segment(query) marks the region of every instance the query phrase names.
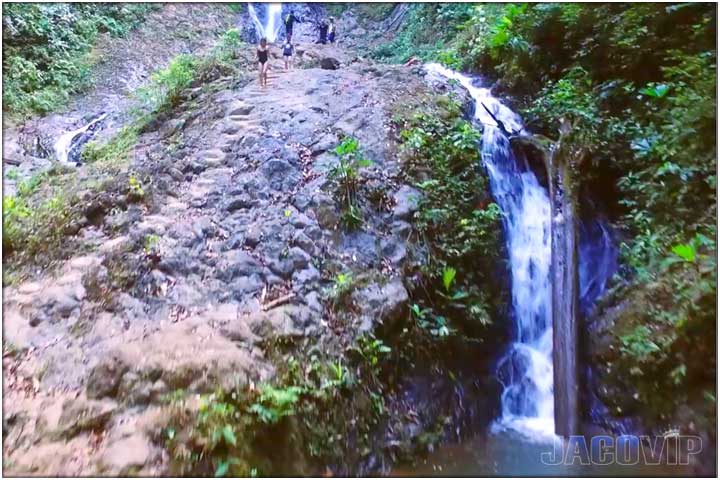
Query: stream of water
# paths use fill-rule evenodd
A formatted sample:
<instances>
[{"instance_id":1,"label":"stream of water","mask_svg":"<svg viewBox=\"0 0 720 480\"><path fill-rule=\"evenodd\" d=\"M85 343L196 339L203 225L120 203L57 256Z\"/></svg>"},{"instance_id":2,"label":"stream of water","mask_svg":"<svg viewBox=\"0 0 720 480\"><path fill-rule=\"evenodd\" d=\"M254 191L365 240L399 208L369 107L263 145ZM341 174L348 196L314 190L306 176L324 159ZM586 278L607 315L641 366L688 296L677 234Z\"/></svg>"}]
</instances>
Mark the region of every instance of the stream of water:
<instances>
[{"instance_id":1,"label":"stream of water","mask_svg":"<svg viewBox=\"0 0 720 480\"><path fill-rule=\"evenodd\" d=\"M62 134L57 140L54 145L55 154L58 161L64 164L79 165L82 146L91 139L98 128L101 127L102 122L107 116L106 112L96 116L86 124L75 130Z\"/></svg>"}]
</instances>

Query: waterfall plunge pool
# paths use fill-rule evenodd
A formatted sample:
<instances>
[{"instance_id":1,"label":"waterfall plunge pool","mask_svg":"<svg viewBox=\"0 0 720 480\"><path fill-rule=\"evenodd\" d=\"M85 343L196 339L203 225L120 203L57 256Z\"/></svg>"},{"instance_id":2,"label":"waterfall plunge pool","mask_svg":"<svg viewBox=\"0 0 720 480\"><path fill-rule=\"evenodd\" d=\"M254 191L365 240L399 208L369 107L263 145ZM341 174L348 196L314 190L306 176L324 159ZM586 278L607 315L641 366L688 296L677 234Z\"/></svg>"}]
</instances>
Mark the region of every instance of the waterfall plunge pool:
<instances>
[{"instance_id":1,"label":"waterfall plunge pool","mask_svg":"<svg viewBox=\"0 0 720 480\"><path fill-rule=\"evenodd\" d=\"M589 457L582 455L572 458L578 442L571 444L561 440L542 442L531 441L524 435L512 430L499 432L488 432L461 443L444 445L412 465L400 465L391 472L391 476L506 476L561 477L586 476L595 477L690 476L694 474L688 465L675 465L660 459L648 447L628 448L627 452L617 452L613 447L603 458L597 448L593 450L590 438L585 442ZM606 465L597 464L599 459L610 463ZM627 462L620 457L627 454ZM622 442L616 445L622 450Z\"/></svg>"}]
</instances>

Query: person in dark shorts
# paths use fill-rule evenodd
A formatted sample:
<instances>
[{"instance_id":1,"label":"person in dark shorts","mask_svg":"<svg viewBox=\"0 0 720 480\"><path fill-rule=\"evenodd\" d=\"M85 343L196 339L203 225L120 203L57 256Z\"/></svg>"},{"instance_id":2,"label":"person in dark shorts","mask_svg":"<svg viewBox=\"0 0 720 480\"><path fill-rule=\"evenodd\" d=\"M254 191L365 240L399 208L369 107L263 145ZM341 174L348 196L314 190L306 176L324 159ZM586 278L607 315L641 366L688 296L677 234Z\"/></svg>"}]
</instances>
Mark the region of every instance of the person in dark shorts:
<instances>
[{"instance_id":1,"label":"person in dark shorts","mask_svg":"<svg viewBox=\"0 0 720 480\"><path fill-rule=\"evenodd\" d=\"M328 41L333 44L335 40L336 30L335 20L333 16L329 18L328 33Z\"/></svg>"},{"instance_id":2,"label":"person in dark shorts","mask_svg":"<svg viewBox=\"0 0 720 480\"><path fill-rule=\"evenodd\" d=\"M294 11L290 11L285 17L284 21L286 32L286 37L288 41L292 41L293 27L295 22L302 22L300 18L295 15Z\"/></svg>"},{"instance_id":3,"label":"person in dark shorts","mask_svg":"<svg viewBox=\"0 0 720 480\"><path fill-rule=\"evenodd\" d=\"M286 39L282 46L282 52L285 64L285 70L289 70L292 66L292 62L294 53L294 47L288 38Z\"/></svg>"},{"instance_id":4,"label":"person in dark shorts","mask_svg":"<svg viewBox=\"0 0 720 480\"><path fill-rule=\"evenodd\" d=\"M257 49L257 55L259 71L259 80L261 85L267 85L267 73L269 65L269 48L266 38L262 38L259 45Z\"/></svg>"}]
</instances>

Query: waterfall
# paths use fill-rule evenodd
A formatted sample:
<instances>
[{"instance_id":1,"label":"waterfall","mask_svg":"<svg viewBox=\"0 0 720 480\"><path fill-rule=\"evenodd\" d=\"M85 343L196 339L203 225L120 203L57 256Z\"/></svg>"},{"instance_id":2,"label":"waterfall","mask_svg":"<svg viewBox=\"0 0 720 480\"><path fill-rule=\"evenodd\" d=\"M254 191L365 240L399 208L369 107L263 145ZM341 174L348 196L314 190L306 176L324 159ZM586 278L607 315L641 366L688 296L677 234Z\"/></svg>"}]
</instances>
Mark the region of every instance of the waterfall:
<instances>
[{"instance_id":1,"label":"waterfall","mask_svg":"<svg viewBox=\"0 0 720 480\"><path fill-rule=\"evenodd\" d=\"M554 414L550 267L551 263L551 209L549 195L529 167L525 158L520 158L510 149L509 141L502 130L525 133L520 117L492 96L489 89L474 86L471 78L435 64L426 65L427 70L456 81L468 91L475 102L475 120L483 124L482 149L482 160L490 179L490 186L494 199L503 212L503 222L510 259L514 324L514 339L498 366L498 375L504 387L501 399L502 413L495 427L513 429L532 439L544 440L554 436Z\"/></svg>"},{"instance_id":2,"label":"waterfall","mask_svg":"<svg viewBox=\"0 0 720 480\"><path fill-rule=\"evenodd\" d=\"M259 39L263 37L267 38L268 42L274 42L278 37L279 30L282 25L282 3L264 3L259 5L261 11L260 16L252 3L248 3L248 11L257 32Z\"/></svg>"},{"instance_id":3,"label":"waterfall","mask_svg":"<svg viewBox=\"0 0 720 480\"><path fill-rule=\"evenodd\" d=\"M65 133L58 138L54 145L55 154L57 159L62 163L76 165L80 163L80 159L81 147L91 139L97 129L101 124L102 120L108 115L104 113L93 119L85 125L75 130Z\"/></svg>"},{"instance_id":4,"label":"waterfall","mask_svg":"<svg viewBox=\"0 0 720 480\"><path fill-rule=\"evenodd\" d=\"M579 230L579 242L578 263L580 294L580 303L583 314L588 315L595 302L605 290L607 283L617 270L618 266L617 251L607 221L601 217L588 219L580 223Z\"/></svg>"}]
</instances>

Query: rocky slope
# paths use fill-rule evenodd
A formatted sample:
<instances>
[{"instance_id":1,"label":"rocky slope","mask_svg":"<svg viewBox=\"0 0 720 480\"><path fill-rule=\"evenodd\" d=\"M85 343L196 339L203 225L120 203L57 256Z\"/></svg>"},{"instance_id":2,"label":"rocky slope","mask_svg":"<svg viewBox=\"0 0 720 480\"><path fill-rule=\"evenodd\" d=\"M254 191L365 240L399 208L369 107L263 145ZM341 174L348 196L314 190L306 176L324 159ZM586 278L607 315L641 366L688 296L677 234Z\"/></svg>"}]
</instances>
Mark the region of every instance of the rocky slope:
<instances>
[{"instance_id":1,"label":"rocky slope","mask_svg":"<svg viewBox=\"0 0 720 480\"><path fill-rule=\"evenodd\" d=\"M408 294L401 275L414 249L408 244L418 192L400 181L401 168L390 126L393 106L430 90L418 68L379 66L358 60L338 46L301 45L297 48L301 66L321 65L338 69L308 68L285 72L274 53L269 87L260 88L252 71L185 91L181 105L146 128L111 187L97 193L88 186L83 219L66 243L74 245L61 262L46 270L27 268L18 282L4 288L5 439L3 444L6 472L14 474L80 475L169 474L170 460L162 436L173 412L166 398L181 390L190 398L222 387L251 386L272 378L277 366L268 356L268 345L278 341L349 344L356 337L382 329L399 329L407 318ZM358 231L348 231L341 227L341 206L327 172L338 160L331 151L346 136L354 136L372 165L362 170L361 205L365 221ZM363 279L353 294L350 311L337 313L330 304L327 293L340 273ZM99 86L98 101L108 102L102 91L119 93L118 85ZM77 176L91 182L94 174L91 168L81 166ZM62 184L68 173L59 173L56 182Z\"/></svg>"}]
</instances>

